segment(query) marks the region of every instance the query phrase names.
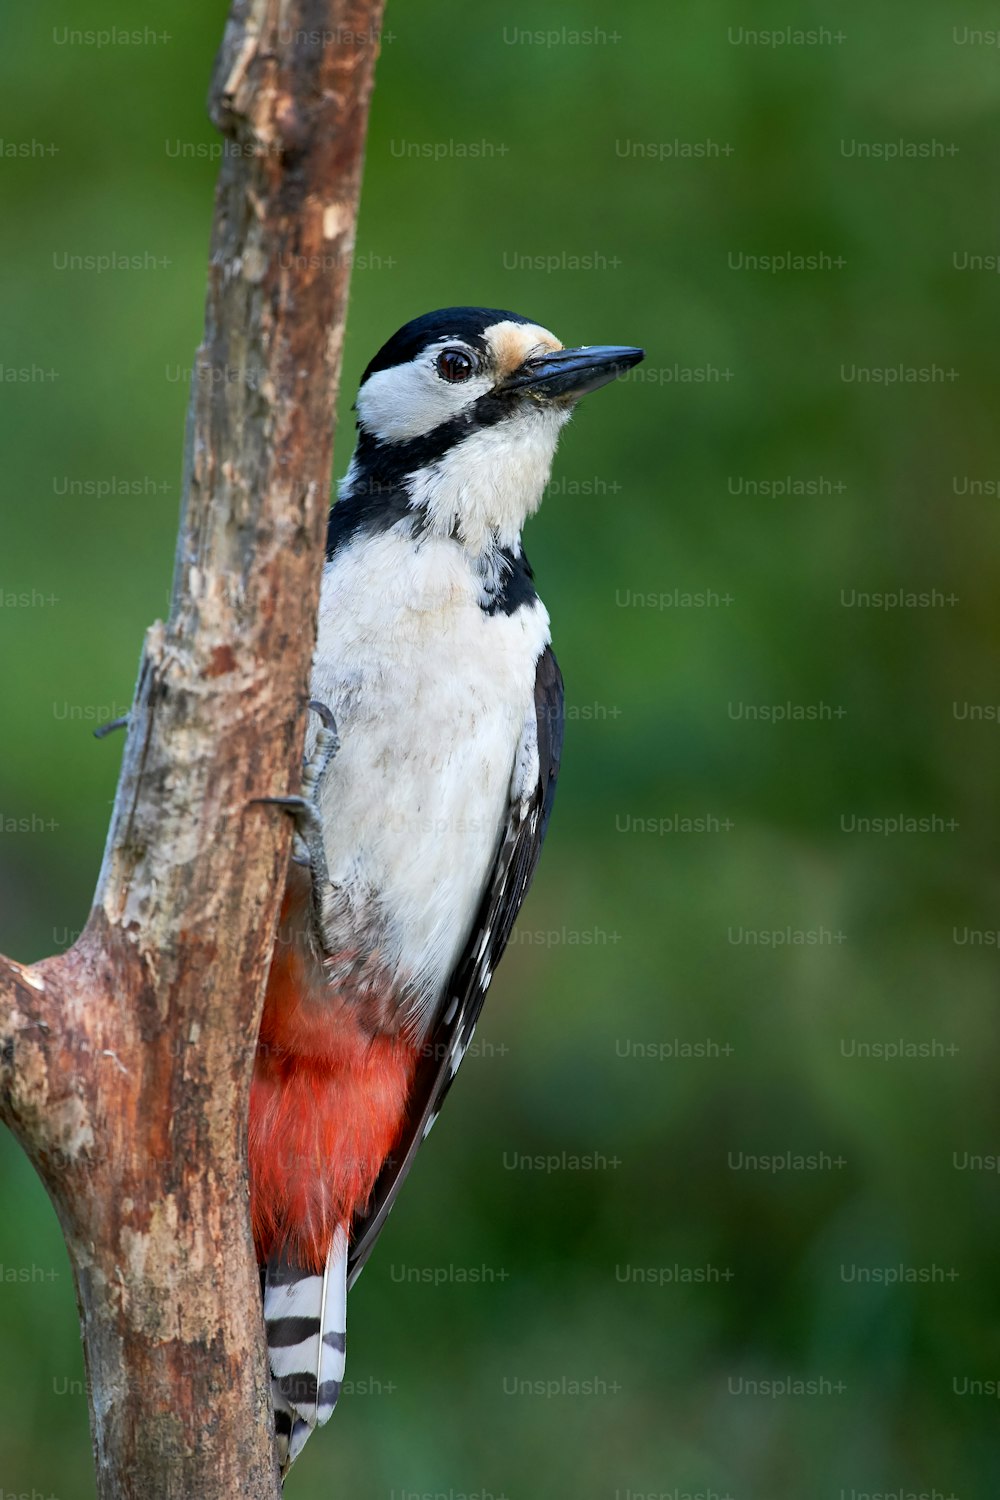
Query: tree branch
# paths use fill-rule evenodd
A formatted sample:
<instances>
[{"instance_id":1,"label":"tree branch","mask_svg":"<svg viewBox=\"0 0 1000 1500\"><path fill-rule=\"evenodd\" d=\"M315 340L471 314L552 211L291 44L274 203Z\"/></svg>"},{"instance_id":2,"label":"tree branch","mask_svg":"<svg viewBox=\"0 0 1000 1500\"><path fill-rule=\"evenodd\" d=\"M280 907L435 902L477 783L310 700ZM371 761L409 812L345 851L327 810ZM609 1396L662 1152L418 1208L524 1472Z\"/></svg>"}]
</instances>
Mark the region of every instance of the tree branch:
<instances>
[{"instance_id":1,"label":"tree branch","mask_svg":"<svg viewBox=\"0 0 1000 1500\"><path fill-rule=\"evenodd\" d=\"M57 1208L74 1268L83 1328L99 1493L103 1500L272 1499L278 1492L259 1292L247 1217L246 1128L253 1053L291 839L287 819L250 799L289 790L298 779L331 467L333 417L368 108L382 0L235 0L217 62L209 111L228 142L217 187L205 325L189 412L185 490L170 618L147 632L102 871L88 926L71 951L29 967L0 959L0 1114L23 1143Z\"/></svg>"}]
</instances>

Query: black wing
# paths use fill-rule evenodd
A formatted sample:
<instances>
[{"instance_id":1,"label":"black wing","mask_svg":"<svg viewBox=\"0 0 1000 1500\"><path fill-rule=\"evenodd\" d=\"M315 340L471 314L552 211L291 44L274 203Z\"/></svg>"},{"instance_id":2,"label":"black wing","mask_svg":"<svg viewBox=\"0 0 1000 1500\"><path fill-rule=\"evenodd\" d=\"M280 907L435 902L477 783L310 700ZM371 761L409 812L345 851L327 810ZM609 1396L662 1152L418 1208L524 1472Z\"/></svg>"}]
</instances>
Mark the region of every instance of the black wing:
<instances>
[{"instance_id":1,"label":"black wing","mask_svg":"<svg viewBox=\"0 0 1000 1500\"><path fill-rule=\"evenodd\" d=\"M506 946L518 912L535 871L553 803L562 747L564 720L562 676L550 646L545 648L537 663L534 698L537 733L537 778L522 789L513 785L508 822L500 840L497 855L469 940L449 980L440 1018L429 1037L417 1069L400 1140L377 1180L367 1211L353 1220L347 1282L351 1286L367 1260L421 1143L432 1126L474 1032L491 978Z\"/></svg>"}]
</instances>

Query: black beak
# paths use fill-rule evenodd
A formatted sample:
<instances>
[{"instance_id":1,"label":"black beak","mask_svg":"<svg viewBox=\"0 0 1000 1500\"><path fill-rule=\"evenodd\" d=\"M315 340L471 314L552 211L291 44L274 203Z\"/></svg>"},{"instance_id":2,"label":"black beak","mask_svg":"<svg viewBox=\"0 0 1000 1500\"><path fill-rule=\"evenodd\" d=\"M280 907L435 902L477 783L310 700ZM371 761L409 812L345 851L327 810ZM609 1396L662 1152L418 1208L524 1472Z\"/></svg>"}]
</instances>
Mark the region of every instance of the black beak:
<instances>
[{"instance_id":1,"label":"black beak","mask_svg":"<svg viewBox=\"0 0 1000 1500\"><path fill-rule=\"evenodd\" d=\"M549 351L530 358L503 383L501 391L521 393L540 400L553 400L563 398L577 398L606 384L643 360L645 352L642 348L623 346L590 346L580 348Z\"/></svg>"}]
</instances>

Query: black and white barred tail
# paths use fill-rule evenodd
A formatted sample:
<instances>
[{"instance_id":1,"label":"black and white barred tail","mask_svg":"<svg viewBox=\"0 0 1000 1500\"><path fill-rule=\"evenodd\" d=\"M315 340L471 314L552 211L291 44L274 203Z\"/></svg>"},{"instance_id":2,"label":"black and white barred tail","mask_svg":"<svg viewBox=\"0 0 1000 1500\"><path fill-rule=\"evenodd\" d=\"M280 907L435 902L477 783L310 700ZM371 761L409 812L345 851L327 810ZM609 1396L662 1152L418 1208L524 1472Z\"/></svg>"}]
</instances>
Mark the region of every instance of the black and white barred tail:
<instances>
[{"instance_id":1,"label":"black and white barred tail","mask_svg":"<svg viewBox=\"0 0 1000 1500\"><path fill-rule=\"evenodd\" d=\"M315 1427L329 1420L340 1394L345 1366L348 1235L338 1228L322 1276L301 1269L278 1257L268 1264L264 1279L264 1316L272 1380L272 1390L279 1461L283 1478Z\"/></svg>"}]
</instances>

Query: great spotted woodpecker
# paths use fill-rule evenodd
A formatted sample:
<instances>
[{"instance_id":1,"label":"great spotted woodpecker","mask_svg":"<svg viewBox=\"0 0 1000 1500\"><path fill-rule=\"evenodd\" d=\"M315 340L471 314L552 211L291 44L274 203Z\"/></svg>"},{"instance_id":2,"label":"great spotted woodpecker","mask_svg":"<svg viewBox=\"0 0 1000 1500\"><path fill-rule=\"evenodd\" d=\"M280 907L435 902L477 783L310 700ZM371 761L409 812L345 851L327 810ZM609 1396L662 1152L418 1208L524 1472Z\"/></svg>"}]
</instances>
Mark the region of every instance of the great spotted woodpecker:
<instances>
[{"instance_id":1,"label":"great spotted woodpecker","mask_svg":"<svg viewBox=\"0 0 1000 1500\"><path fill-rule=\"evenodd\" d=\"M331 513L312 680L313 705L302 797L274 798L295 814L298 835L266 997L250 1101L251 1222L261 1271L280 1464L284 1475L315 1426L330 1418L344 1376L346 1294L367 1258L458 1068L536 865L553 801L562 740L563 689L548 626L521 543L521 527L542 500L558 438L578 399L642 360L640 348L599 346L567 349L544 327L508 311L460 306L422 316L396 332L365 369L357 399L357 447Z\"/></svg>"}]
</instances>

